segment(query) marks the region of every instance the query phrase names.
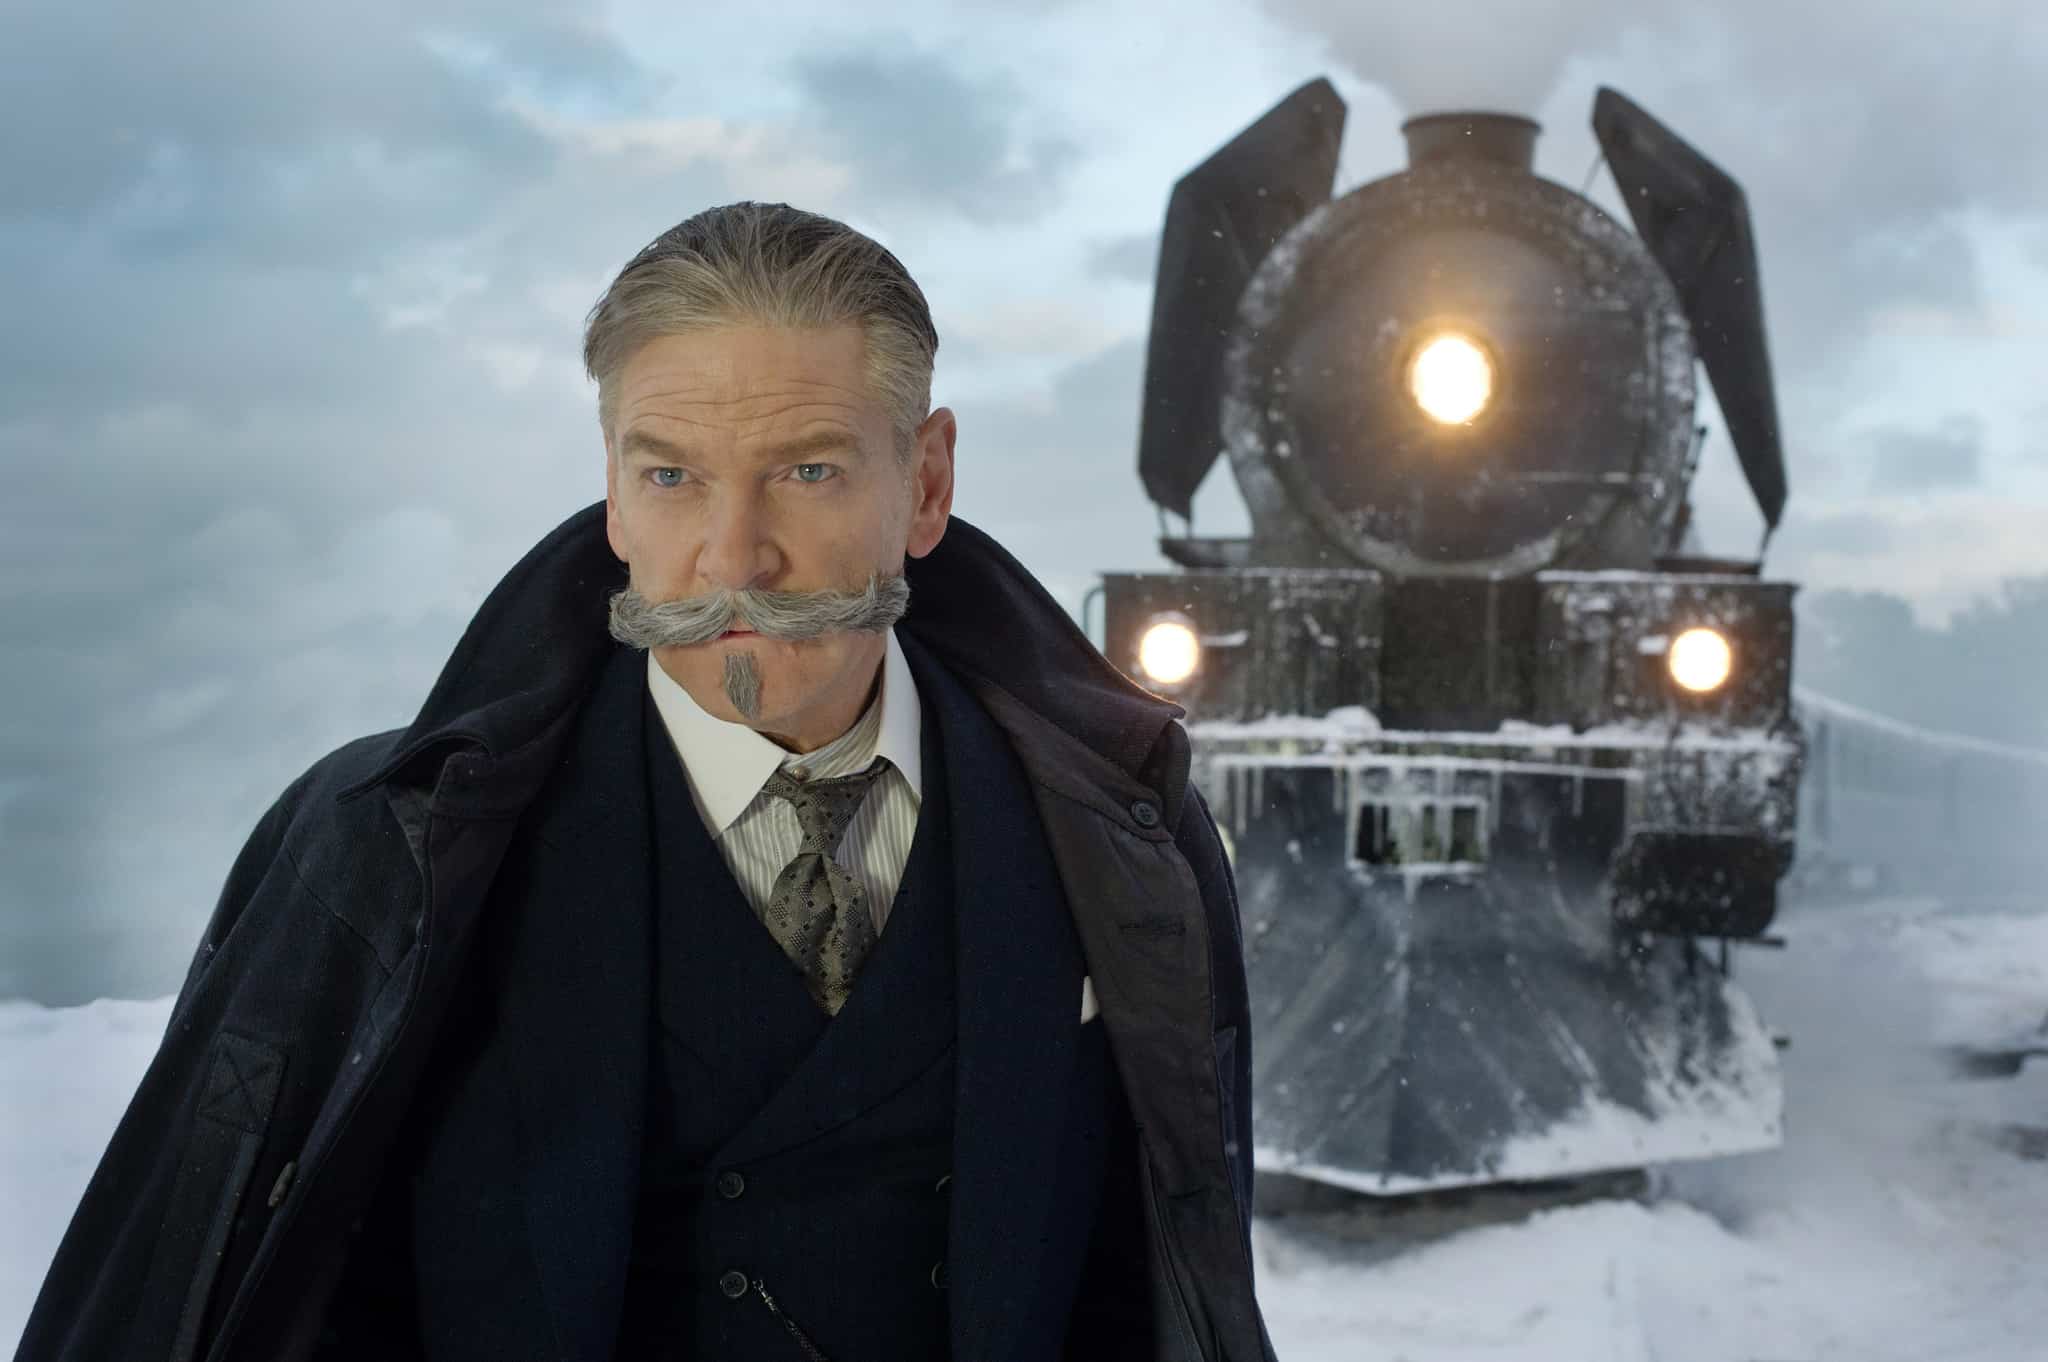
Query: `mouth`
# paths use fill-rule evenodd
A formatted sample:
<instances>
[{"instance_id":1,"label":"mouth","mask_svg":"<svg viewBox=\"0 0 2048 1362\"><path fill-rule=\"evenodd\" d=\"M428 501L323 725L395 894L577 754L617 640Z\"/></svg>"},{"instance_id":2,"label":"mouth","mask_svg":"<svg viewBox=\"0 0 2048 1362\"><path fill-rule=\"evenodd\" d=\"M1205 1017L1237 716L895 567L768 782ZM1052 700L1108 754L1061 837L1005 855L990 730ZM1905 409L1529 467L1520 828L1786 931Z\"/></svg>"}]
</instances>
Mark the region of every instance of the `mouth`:
<instances>
[{"instance_id":1,"label":"mouth","mask_svg":"<svg viewBox=\"0 0 2048 1362\"><path fill-rule=\"evenodd\" d=\"M755 631L743 629L730 629L719 635L720 639L751 637L755 636Z\"/></svg>"}]
</instances>

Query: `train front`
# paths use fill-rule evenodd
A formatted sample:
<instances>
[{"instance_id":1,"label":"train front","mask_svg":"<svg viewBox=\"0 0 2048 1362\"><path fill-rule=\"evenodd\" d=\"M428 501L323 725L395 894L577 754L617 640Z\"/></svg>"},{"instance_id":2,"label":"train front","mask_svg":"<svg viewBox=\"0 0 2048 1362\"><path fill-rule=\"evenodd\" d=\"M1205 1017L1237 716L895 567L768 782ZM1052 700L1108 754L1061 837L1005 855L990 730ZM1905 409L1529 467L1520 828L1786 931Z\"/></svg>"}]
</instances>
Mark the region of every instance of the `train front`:
<instances>
[{"instance_id":1,"label":"train front","mask_svg":"<svg viewBox=\"0 0 2048 1362\"><path fill-rule=\"evenodd\" d=\"M1573 1175L1768 1147L1778 1142L1781 1100L1773 1040L1727 972L1727 942L1763 935L1790 859L1800 751L1790 706L1791 585L1764 580L1759 564L1694 553L1686 495L1702 434L1693 426L1695 363L1703 359L1767 524L1776 524L1785 492L1746 214L1732 182L1632 104L1603 90L1594 124L1638 227L1633 234L1581 195L1531 173L1536 125L1511 115L1449 114L1408 123L1409 167L1330 199L1344 105L1322 80L1303 87L1176 186L1162 243L1139 456L1152 499L1185 518L1196 485L1225 452L1253 523L1250 538L1162 537L1177 572L1105 575L1103 643L1112 661L1187 708L1195 772L1232 850L1252 993L1256 1157L1259 1168L1378 1194Z\"/></svg>"}]
</instances>

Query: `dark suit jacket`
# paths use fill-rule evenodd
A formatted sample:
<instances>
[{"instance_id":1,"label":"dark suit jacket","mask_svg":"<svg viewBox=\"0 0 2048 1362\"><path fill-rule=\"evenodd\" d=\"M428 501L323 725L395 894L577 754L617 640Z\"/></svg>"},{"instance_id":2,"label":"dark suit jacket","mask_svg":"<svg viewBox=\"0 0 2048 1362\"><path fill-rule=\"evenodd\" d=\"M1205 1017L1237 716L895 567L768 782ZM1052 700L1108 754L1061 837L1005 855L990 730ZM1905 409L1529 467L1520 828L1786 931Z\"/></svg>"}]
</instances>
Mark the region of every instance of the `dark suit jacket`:
<instances>
[{"instance_id":1,"label":"dark suit jacket","mask_svg":"<svg viewBox=\"0 0 2048 1362\"><path fill-rule=\"evenodd\" d=\"M554 781L528 814L492 893L494 929L480 944L414 1110L383 1173L376 1210L356 1240L324 1329L322 1356L423 1361L609 1356L618 1331L640 1183L653 985L653 853L638 757L646 740L643 654L622 652L607 665ZM1143 1357L1153 1332L1138 1186L1121 1172L1135 1159L1135 1132L1119 1086L1109 1082L1102 1022L1078 1020L1085 962L1022 772L991 719L919 643L902 643L944 762L926 787L944 806L953 893L938 904L952 913L955 1106L947 1285L954 1357L1035 1359ZM843 1067L834 1078L777 1093L726 1158L743 1163L803 1138L828 1110L865 1111L902 1077L884 1063ZM738 891L684 800L698 856ZM652 760L674 760L657 732Z\"/></svg>"}]
</instances>

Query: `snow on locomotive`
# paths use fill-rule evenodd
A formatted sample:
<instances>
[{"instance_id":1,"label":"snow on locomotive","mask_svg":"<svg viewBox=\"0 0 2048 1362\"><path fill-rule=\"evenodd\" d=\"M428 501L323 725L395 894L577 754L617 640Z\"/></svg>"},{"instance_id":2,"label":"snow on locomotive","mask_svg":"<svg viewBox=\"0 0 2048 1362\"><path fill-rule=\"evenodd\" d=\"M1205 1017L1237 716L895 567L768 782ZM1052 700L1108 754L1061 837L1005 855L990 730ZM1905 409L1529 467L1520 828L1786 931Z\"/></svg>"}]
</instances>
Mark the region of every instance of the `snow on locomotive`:
<instances>
[{"instance_id":1,"label":"snow on locomotive","mask_svg":"<svg viewBox=\"0 0 2048 1362\"><path fill-rule=\"evenodd\" d=\"M1763 579L1759 564L1693 553L1687 495L1703 432L1694 426L1695 362L1703 362L1767 525L1777 524L1786 493L1750 226L1738 186L1618 93L1600 91L1593 125L1638 231L1532 170L1537 124L1509 114L1449 113L1408 121L1409 167L1331 199L1345 105L1321 79L1299 89L1175 186L1163 234L1140 433L1140 474L1153 501L1185 519L1197 485L1225 452L1252 521L1249 538L1162 537L1177 572L1104 575L1103 643L1113 661L1186 708L1196 772L1232 848L1252 993L1256 1162L1262 1170L1380 1194L1572 1175L1777 1144L1782 1103L1774 1042L1728 974L1726 942L1763 936L1792 852L1801 748L1790 697L1793 586Z\"/></svg>"}]
</instances>

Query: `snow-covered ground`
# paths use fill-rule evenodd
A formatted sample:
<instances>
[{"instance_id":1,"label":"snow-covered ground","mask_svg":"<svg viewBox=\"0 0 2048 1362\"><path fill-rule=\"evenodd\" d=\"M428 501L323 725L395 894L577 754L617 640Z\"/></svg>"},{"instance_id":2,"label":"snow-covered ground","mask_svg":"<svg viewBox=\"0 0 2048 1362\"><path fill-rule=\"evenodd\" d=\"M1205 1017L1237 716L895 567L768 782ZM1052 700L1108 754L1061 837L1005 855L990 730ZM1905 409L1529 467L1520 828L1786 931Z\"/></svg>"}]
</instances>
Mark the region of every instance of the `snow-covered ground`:
<instances>
[{"instance_id":1,"label":"snow-covered ground","mask_svg":"<svg viewBox=\"0 0 2048 1362\"><path fill-rule=\"evenodd\" d=\"M1264 1305L1282 1362L1953 1362L2048 1362L2048 1162L2026 1131L2048 1127L2048 1061L2005 1081L1958 1080L1936 1054L1940 1044L2021 1034L2048 1013L2048 915L1907 901L1789 911L1780 921L1789 949L1743 951L1738 968L1772 1025L1793 1038L1787 1055L1787 1144L1779 1151L1668 1170L1647 1201L1602 1201L1419 1242L1297 1220L1260 1222L1255 1232ZM168 1000L51 1010L0 1002L0 1324L11 1347L69 1214L168 1017Z\"/></svg>"},{"instance_id":2,"label":"snow-covered ground","mask_svg":"<svg viewBox=\"0 0 2048 1362\"><path fill-rule=\"evenodd\" d=\"M2016 1079L1967 1081L1952 1077L1939 1045L2022 1034L2048 1014L2048 916L1899 902L1786 912L1779 924L1787 949L1741 951L1736 968L1774 1029L1786 1033L1787 1140L1782 1150L1675 1168L1660 1177L1652 1199L1580 1205L1390 1253L1386 1244L1265 1221L1256 1228L1262 1299L1282 1362L1506 1362L2048 1362L2048 1162L2022 1157L2013 1127L2048 1128L2048 1062L2035 1060Z\"/></svg>"},{"instance_id":3,"label":"snow-covered ground","mask_svg":"<svg viewBox=\"0 0 2048 1362\"><path fill-rule=\"evenodd\" d=\"M0 1001L0 1227L0 1342L11 1356L62 1232L168 1023L172 999L150 1001L99 1000L77 1008L49 1009L19 1001Z\"/></svg>"}]
</instances>

